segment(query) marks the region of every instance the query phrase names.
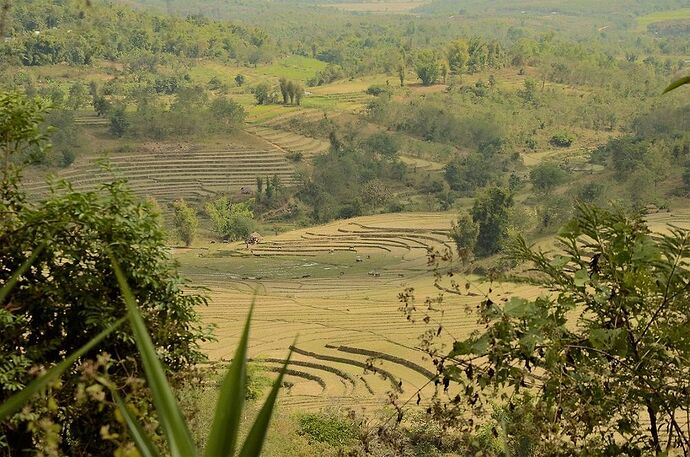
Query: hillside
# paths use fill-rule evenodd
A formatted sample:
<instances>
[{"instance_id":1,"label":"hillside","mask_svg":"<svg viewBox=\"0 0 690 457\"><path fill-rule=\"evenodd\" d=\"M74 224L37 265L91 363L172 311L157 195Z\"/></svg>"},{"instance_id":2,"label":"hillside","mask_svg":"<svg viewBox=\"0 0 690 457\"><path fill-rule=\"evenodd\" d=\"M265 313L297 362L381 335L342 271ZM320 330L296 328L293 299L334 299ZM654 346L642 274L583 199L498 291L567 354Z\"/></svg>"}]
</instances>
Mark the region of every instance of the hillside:
<instances>
[{"instance_id":1,"label":"hillside","mask_svg":"<svg viewBox=\"0 0 690 457\"><path fill-rule=\"evenodd\" d=\"M21 180L4 179L7 217L0 226L8 260L0 259L2 284L35 248L30 234L44 235L48 269L30 268L16 295L56 303L74 325L113 322L124 308L109 268L113 250L131 253L131 281L155 341L178 336L201 351L176 365L176 343L156 347L198 446L205 446L223 373L232 361L250 305L255 303L248 349L247 419L256 415L290 348L294 351L280 388L276 418L264 456L325 456L586 455L591 448L602 454L664 455L660 443L690 455L690 437L685 437L688 386L679 384L686 374L687 231L690 227L690 109L687 85L662 95L670 82L690 72L687 2L680 0L368 1L312 0L51 2L46 0L19 0L8 9L0 49L0 111L3 117L4 172L21 170ZM118 338L133 352L99 357L68 372L59 408L41 398L35 417L23 418L29 443L71 451L82 442L70 426L50 428L68 406L94 428L96 405L106 411L111 428L94 432L94 446L112 453L136 450L118 409L117 388L160 446L167 425L157 420L142 370L130 376L127 363L137 364L137 350L126 329ZM16 317L37 308L9 302L0 309L7 318L7 346L23 356L32 352L12 342L12 335L32 335L34 346L60 356L65 329L43 314L49 331L20 332L33 318ZM0 357L0 372L19 376L3 395L18 391L55 358L24 363ZM51 281L68 281L72 273L85 295L69 295ZM106 306L88 294L91 287L116 300ZM13 143L14 125L24 123L28 137ZM83 302L89 318L67 316ZM9 433L21 435L23 429L2 425ZM89 260L104 244L107 255ZM76 252L87 260L63 260ZM104 382L109 369L118 382Z\"/></svg>"}]
</instances>

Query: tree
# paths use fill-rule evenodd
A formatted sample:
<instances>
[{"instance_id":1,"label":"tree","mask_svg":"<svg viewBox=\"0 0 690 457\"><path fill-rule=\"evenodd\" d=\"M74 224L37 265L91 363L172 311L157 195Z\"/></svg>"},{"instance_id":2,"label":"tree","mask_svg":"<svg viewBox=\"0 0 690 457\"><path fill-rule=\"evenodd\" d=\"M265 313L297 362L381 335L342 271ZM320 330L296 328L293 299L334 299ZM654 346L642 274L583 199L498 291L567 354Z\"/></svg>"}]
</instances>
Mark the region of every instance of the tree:
<instances>
[{"instance_id":1,"label":"tree","mask_svg":"<svg viewBox=\"0 0 690 457\"><path fill-rule=\"evenodd\" d=\"M254 95L258 105L267 105L273 102L274 99L271 86L267 83L261 83L254 88Z\"/></svg>"},{"instance_id":2,"label":"tree","mask_svg":"<svg viewBox=\"0 0 690 457\"><path fill-rule=\"evenodd\" d=\"M107 115L110 111L112 107L111 103L103 96L97 96L93 98L92 103L94 110L99 117Z\"/></svg>"},{"instance_id":3,"label":"tree","mask_svg":"<svg viewBox=\"0 0 690 457\"><path fill-rule=\"evenodd\" d=\"M288 86L288 82L286 78L282 77L281 77L279 81L279 87L283 100L283 104L287 105L289 101L290 96Z\"/></svg>"},{"instance_id":4,"label":"tree","mask_svg":"<svg viewBox=\"0 0 690 457\"><path fill-rule=\"evenodd\" d=\"M238 87L240 87L244 84L246 80L245 76L241 74L237 74L234 79L234 80Z\"/></svg>"},{"instance_id":5,"label":"tree","mask_svg":"<svg viewBox=\"0 0 690 457\"><path fill-rule=\"evenodd\" d=\"M220 236L225 239L233 241L238 240L244 240L248 238L253 230L254 224L253 219L254 215L252 210L248 203L241 203L231 204L227 197L221 197L206 204L205 209L213 224L213 230Z\"/></svg>"},{"instance_id":6,"label":"tree","mask_svg":"<svg viewBox=\"0 0 690 457\"><path fill-rule=\"evenodd\" d=\"M485 257L495 254L500 251L502 244L506 237L506 231L509 216L508 212L509 208L513 206L513 199L512 195L508 190L497 187L491 187L478 196L475 201L471 212L474 223L478 225L479 229L475 250L475 255L479 257Z\"/></svg>"},{"instance_id":7,"label":"tree","mask_svg":"<svg viewBox=\"0 0 690 457\"><path fill-rule=\"evenodd\" d=\"M642 164L648 155L648 143L639 138L631 137L622 137L609 140L606 148L617 179L622 180L628 176Z\"/></svg>"},{"instance_id":8,"label":"tree","mask_svg":"<svg viewBox=\"0 0 690 457\"><path fill-rule=\"evenodd\" d=\"M537 100L537 82L533 79L529 78L524 80L524 88L518 91L518 95L523 98L525 102L534 104Z\"/></svg>"},{"instance_id":9,"label":"tree","mask_svg":"<svg viewBox=\"0 0 690 457\"><path fill-rule=\"evenodd\" d=\"M122 137L126 133L130 126L129 121L125 112L126 109L124 105L115 105L110 111L110 132L114 135L118 137Z\"/></svg>"},{"instance_id":10,"label":"tree","mask_svg":"<svg viewBox=\"0 0 690 457\"><path fill-rule=\"evenodd\" d=\"M210 110L215 120L222 129L223 130L231 130L240 127L244 121L245 115L245 110L241 105L226 97L217 97L210 103Z\"/></svg>"},{"instance_id":11,"label":"tree","mask_svg":"<svg viewBox=\"0 0 690 457\"><path fill-rule=\"evenodd\" d=\"M447 52L447 58L450 72L454 75L460 75L466 64L469 58L468 45L465 40L455 40L449 44Z\"/></svg>"},{"instance_id":12,"label":"tree","mask_svg":"<svg viewBox=\"0 0 690 457\"><path fill-rule=\"evenodd\" d=\"M552 162L544 162L534 167L530 172L530 179L535 190L542 193L548 193L564 181L567 175L565 171L561 169L558 165Z\"/></svg>"},{"instance_id":13,"label":"tree","mask_svg":"<svg viewBox=\"0 0 690 457\"><path fill-rule=\"evenodd\" d=\"M195 210L186 203L184 199L174 201L173 206L173 224L179 238L184 242L187 247L190 247L196 235L199 223Z\"/></svg>"},{"instance_id":14,"label":"tree","mask_svg":"<svg viewBox=\"0 0 690 457\"><path fill-rule=\"evenodd\" d=\"M415 69L418 76L421 80L424 86L429 86L437 82L440 74L440 66L438 57L434 51L426 50L419 53L415 65Z\"/></svg>"},{"instance_id":15,"label":"tree","mask_svg":"<svg viewBox=\"0 0 690 457\"><path fill-rule=\"evenodd\" d=\"M207 301L189 290L182 292L181 281L165 246L165 235L155 214L118 180L95 191L76 193L63 186L46 201L28 201L11 169L0 184L0 285L10 285L12 275L31 257L34 263L19 276L19 282L0 303L0 404L34 380L39 372L54 366L124 316L126 312L111 265L110 251L127 273L128 281L142 311L155 349L167 373L177 372L204 360L198 344L209 336L198 320L195 309ZM59 383L52 383L44 394L32 399L25 409L0 421L3 452L29 449L38 453L58 455L113 455L119 444L130 440L123 422L117 420L117 408L101 382L113 383L122 397L141 413L140 420L147 429L154 430L157 426L149 392L141 388L143 369L129 326L122 326L79 360L80 364L63 373ZM0 94L0 150L11 155L28 148L45 146L46 138L41 134L42 106L37 102L16 94ZM112 434L113 440L98 439L104 426Z\"/></svg>"},{"instance_id":16,"label":"tree","mask_svg":"<svg viewBox=\"0 0 690 457\"><path fill-rule=\"evenodd\" d=\"M294 104L295 96L296 84L292 81L288 81L287 84L287 91L289 98L291 104Z\"/></svg>"},{"instance_id":17,"label":"tree","mask_svg":"<svg viewBox=\"0 0 690 457\"><path fill-rule=\"evenodd\" d=\"M29 98L17 92L0 92L0 152L2 156L2 190L9 192L11 188L11 184L15 178L16 171L12 165L12 158L32 149L44 150L47 146L47 137L42 133L41 125L45 117L46 105L38 98ZM6 198L3 194L0 198Z\"/></svg>"},{"instance_id":18,"label":"tree","mask_svg":"<svg viewBox=\"0 0 690 457\"><path fill-rule=\"evenodd\" d=\"M301 105L302 100L305 94L305 90L303 86L300 84L296 83L294 88L295 102L298 106Z\"/></svg>"},{"instance_id":19,"label":"tree","mask_svg":"<svg viewBox=\"0 0 690 457\"><path fill-rule=\"evenodd\" d=\"M506 442L516 444L526 437L530 439L530 455L667 455L668 451L686 454L690 451L690 435L683 420L689 413L688 391L690 387L690 348L686 340L690 311L688 307L690 275L690 232L672 227L658 234L651 233L641 213L628 214L579 204L576 217L560 230L556 251L549 253L530 247L521 237L508 244L507 255L511 260L530 263L530 280L547 293L535 298L514 297L504 303L490 295L478 306L478 320L484 329L467 339L454 342L452 351L443 359L443 375L448 381L460 383L466 394L459 397L476 414L477 428L487 423L492 404L504 409L502 427ZM511 426L511 414L516 422L528 417L532 426L529 437Z\"/></svg>"},{"instance_id":20,"label":"tree","mask_svg":"<svg viewBox=\"0 0 690 457\"><path fill-rule=\"evenodd\" d=\"M89 95L88 96L88 91L84 84L78 81L70 86L68 94L67 102L67 106L71 108L72 110L76 110L87 104Z\"/></svg>"},{"instance_id":21,"label":"tree","mask_svg":"<svg viewBox=\"0 0 690 457\"><path fill-rule=\"evenodd\" d=\"M450 237L454 240L459 257L465 265L472 259L479 234L479 227L467 210L460 213L457 221L453 222L451 228Z\"/></svg>"}]
</instances>

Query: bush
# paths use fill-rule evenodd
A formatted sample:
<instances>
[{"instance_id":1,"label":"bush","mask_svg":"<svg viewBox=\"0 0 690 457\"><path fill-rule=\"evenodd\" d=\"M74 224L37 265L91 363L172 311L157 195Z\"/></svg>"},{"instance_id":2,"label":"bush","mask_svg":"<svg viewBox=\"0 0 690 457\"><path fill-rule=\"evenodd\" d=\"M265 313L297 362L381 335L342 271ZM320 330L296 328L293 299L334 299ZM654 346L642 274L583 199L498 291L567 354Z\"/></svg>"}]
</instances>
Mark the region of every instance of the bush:
<instances>
[{"instance_id":1,"label":"bush","mask_svg":"<svg viewBox=\"0 0 690 457\"><path fill-rule=\"evenodd\" d=\"M342 448L352 444L357 436L356 425L345 419L332 414L325 415L321 414L305 414L299 417L299 433L308 437L316 442L325 443L337 448Z\"/></svg>"},{"instance_id":2,"label":"bush","mask_svg":"<svg viewBox=\"0 0 690 457\"><path fill-rule=\"evenodd\" d=\"M390 87L386 86L378 85L373 85L369 87L368 87L366 91L367 94L375 96L387 95L391 95L392 91Z\"/></svg>"},{"instance_id":3,"label":"bush","mask_svg":"<svg viewBox=\"0 0 690 457\"><path fill-rule=\"evenodd\" d=\"M575 140L575 136L571 134L567 133L559 133L551 137L549 141L550 144L557 147L570 147Z\"/></svg>"},{"instance_id":4,"label":"bush","mask_svg":"<svg viewBox=\"0 0 690 457\"><path fill-rule=\"evenodd\" d=\"M15 288L9 298L13 312L0 307L0 353L10 355L0 365L0 399L4 400L35 377L30 367L49 367L60 361L124 315L116 280L109 266L110 260L103 248L108 247L127 270L130 284L136 294L157 351L166 369L175 372L204 359L198 344L209 337L199 324L195 308L206 303L205 297L182 291L181 282L165 247L165 235L155 214L120 183L106 185L100 192L72 193L56 196L35 206L23 204L19 193L10 189L10 201L0 202L0 209L4 214L10 207L14 216L0 220L0 283L6 284L8 277L43 240L44 248L31 269L24 274L21 287ZM108 376L143 414L149 414L152 408L149 393L139 387L137 379L143 377L141 362L128 327L124 327L99 345L103 355L96 361L94 353L82 359L82 366L65 374L59 388L52 389L50 402L38 399L31 403L32 415L19 413L2 425L1 433L11 449L31 447L51 438L64 456L85 453L93 455L112 455L116 444L93 438L100 436L101 426L109 424L113 433L121 429L111 404L103 401L103 389L95 377ZM58 422L52 438L42 435L40 429L30 426L41 421ZM148 425L152 419L150 415L145 419Z\"/></svg>"},{"instance_id":5,"label":"bush","mask_svg":"<svg viewBox=\"0 0 690 457\"><path fill-rule=\"evenodd\" d=\"M294 162L301 162L303 159L303 153L298 151L291 151L286 154L286 158L291 161Z\"/></svg>"}]
</instances>

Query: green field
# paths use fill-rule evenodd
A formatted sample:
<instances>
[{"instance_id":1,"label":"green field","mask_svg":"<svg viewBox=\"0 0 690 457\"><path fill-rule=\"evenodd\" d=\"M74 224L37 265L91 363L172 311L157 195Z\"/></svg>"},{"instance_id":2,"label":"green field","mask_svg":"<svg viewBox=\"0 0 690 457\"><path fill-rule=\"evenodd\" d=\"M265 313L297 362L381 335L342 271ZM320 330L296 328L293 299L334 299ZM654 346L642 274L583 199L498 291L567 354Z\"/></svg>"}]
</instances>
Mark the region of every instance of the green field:
<instances>
[{"instance_id":1,"label":"green field","mask_svg":"<svg viewBox=\"0 0 690 457\"><path fill-rule=\"evenodd\" d=\"M690 8L681 8L681 9L651 13L637 18L637 32L646 32L651 24L670 21L690 21Z\"/></svg>"}]
</instances>

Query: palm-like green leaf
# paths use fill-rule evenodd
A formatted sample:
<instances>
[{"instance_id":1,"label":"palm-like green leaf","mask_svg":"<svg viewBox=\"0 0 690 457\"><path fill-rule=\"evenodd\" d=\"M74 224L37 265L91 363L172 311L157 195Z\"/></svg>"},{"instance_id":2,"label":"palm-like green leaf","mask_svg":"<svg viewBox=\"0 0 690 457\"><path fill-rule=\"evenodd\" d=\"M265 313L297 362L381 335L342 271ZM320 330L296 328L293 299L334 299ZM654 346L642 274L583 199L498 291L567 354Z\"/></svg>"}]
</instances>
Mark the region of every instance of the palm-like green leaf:
<instances>
[{"instance_id":1,"label":"palm-like green leaf","mask_svg":"<svg viewBox=\"0 0 690 457\"><path fill-rule=\"evenodd\" d=\"M254 305L253 299L239 344L230 367L222 384L213 422L206 449L205 456L209 457L232 456L236 446L245 396L246 378L247 351L250 323Z\"/></svg>"},{"instance_id":2,"label":"palm-like green leaf","mask_svg":"<svg viewBox=\"0 0 690 457\"><path fill-rule=\"evenodd\" d=\"M260 455L268 429L273 410L279 390L282 385L282 381L292 354L292 349L286 359L279 375L272 387L271 391L266 400L250 431L238 456L239 457L256 457Z\"/></svg>"},{"instance_id":3,"label":"palm-like green leaf","mask_svg":"<svg viewBox=\"0 0 690 457\"><path fill-rule=\"evenodd\" d=\"M673 82L665 89L663 93L667 93L684 85L689 84L690 84L690 76L686 76L686 77L681 78Z\"/></svg>"},{"instance_id":4,"label":"palm-like green leaf","mask_svg":"<svg viewBox=\"0 0 690 457\"><path fill-rule=\"evenodd\" d=\"M136 445L141 457L158 457L159 453L138 421L132 414L130 410L114 388L110 390L126 423L130 431L132 438Z\"/></svg>"},{"instance_id":5,"label":"palm-like green leaf","mask_svg":"<svg viewBox=\"0 0 690 457\"><path fill-rule=\"evenodd\" d=\"M96 346L117 328L125 322L127 318L125 316L114 323L114 324L101 332L79 349L61 362L50 369L19 392L0 405L0 421L2 421L12 414L19 410L25 404L29 401L32 396L45 388L56 379L76 361Z\"/></svg>"},{"instance_id":6,"label":"palm-like green leaf","mask_svg":"<svg viewBox=\"0 0 690 457\"><path fill-rule=\"evenodd\" d=\"M21 276L27 271L46 246L45 242L37 247L22 265L15 271L7 282L0 289L0 304L4 302L5 299L11 290L16 284Z\"/></svg>"},{"instance_id":7,"label":"palm-like green leaf","mask_svg":"<svg viewBox=\"0 0 690 457\"><path fill-rule=\"evenodd\" d=\"M140 353L147 380L152 392L154 404L158 413L168 444L172 457L191 457L196 455L196 449L186 423L170 386L167 381L163 367L158 358L154 347L136 303L134 296L118 263L110 252L111 262L127 307L131 325L135 340Z\"/></svg>"}]
</instances>

